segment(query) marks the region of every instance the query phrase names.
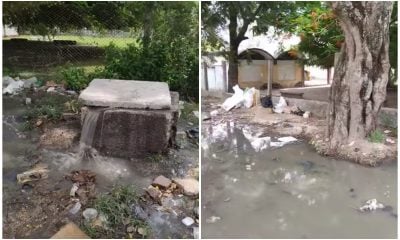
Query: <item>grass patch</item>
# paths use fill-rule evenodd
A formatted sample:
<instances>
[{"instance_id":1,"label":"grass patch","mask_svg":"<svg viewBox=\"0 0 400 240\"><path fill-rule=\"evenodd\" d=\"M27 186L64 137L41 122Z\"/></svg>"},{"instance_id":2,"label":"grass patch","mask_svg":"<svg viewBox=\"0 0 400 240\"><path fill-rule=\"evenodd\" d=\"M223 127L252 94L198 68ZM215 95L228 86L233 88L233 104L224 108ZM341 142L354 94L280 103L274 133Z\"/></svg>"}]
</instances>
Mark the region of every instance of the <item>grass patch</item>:
<instances>
[{"instance_id":1,"label":"grass patch","mask_svg":"<svg viewBox=\"0 0 400 240\"><path fill-rule=\"evenodd\" d=\"M369 138L368 136L368 140L371 142L378 143L383 143L385 137L383 132L380 130L378 129L370 133Z\"/></svg>"},{"instance_id":2,"label":"grass patch","mask_svg":"<svg viewBox=\"0 0 400 240\"><path fill-rule=\"evenodd\" d=\"M26 119L26 123L24 125L24 130L30 130L34 128L39 120L56 122L62 119L62 114L65 112L78 112L80 108L79 107L79 103L70 96L57 95L49 94L44 93L44 95L37 98L28 108L24 114L24 118Z\"/></svg>"},{"instance_id":3,"label":"grass patch","mask_svg":"<svg viewBox=\"0 0 400 240\"><path fill-rule=\"evenodd\" d=\"M67 40L76 41L78 46L79 45L88 45L92 46L105 47L111 44L112 43L118 47L123 48L127 47L129 44L133 44L137 45L138 43L136 38L132 37L128 37L106 36L91 36L69 35L57 35L59 36L55 36L54 40ZM11 37L14 38L25 38L29 40L38 40L43 41L43 37L36 35L21 35L16 37ZM10 39L8 38L3 38L3 40Z\"/></svg>"},{"instance_id":4,"label":"grass patch","mask_svg":"<svg viewBox=\"0 0 400 240\"><path fill-rule=\"evenodd\" d=\"M138 232L127 233L127 228L132 227L135 229L143 228L149 234L149 228L145 222L134 217L132 206L138 204L139 198L134 188L130 186L115 186L110 193L102 195L94 202L94 207L99 213L103 214L107 220L107 224L106 228L93 227L88 224L83 224L83 229L91 238L133 238L131 237L139 238L143 238L147 236L147 234L143 236L137 233Z\"/></svg>"}]
</instances>

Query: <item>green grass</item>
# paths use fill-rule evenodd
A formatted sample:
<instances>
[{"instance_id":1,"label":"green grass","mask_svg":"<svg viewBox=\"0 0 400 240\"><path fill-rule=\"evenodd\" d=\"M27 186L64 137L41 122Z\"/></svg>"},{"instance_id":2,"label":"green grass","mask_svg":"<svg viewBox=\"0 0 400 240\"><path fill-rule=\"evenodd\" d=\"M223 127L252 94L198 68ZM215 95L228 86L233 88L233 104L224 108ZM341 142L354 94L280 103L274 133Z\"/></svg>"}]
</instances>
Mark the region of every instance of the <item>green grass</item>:
<instances>
[{"instance_id":1,"label":"green grass","mask_svg":"<svg viewBox=\"0 0 400 240\"><path fill-rule=\"evenodd\" d=\"M94 202L94 207L99 213L103 214L107 220L107 228L95 228L87 224L83 224L83 229L87 234L93 238L105 237L108 238L145 237L134 232L130 237L126 230L127 226L132 226L136 228L144 228L148 234L149 232L149 228L145 222L134 217L131 205L138 204L139 198L135 190L132 186L115 186L110 193L102 195Z\"/></svg>"},{"instance_id":2,"label":"green grass","mask_svg":"<svg viewBox=\"0 0 400 240\"><path fill-rule=\"evenodd\" d=\"M199 111L199 106L197 103L185 102L184 103L184 107L185 108L181 109L181 118L188 121L193 123L196 125L200 124L199 123L199 119L193 114L193 111Z\"/></svg>"},{"instance_id":3,"label":"green grass","mask_svg":"<svg viewBox=\"0 0 400 240\"><path fill-rule=\"evenodd\" d=\"M374 131L369 135L369 137L368 138L370 142L379 143L383 143L385 137L382 131L378 129Z\"/></svg>"},{"instance_id":4,"label":"green grass","mask_svg":"<svg viewBox=\"0 0 400 240\"><path fill-rule=\"evenodd\" d=\"M137 44L137 39L133 37L121 37L99 36L90 36L68 35L58 35L60 36L55 36L54 40L69 40L76 41L78 45L89 45L94 46L105 47L109 45L111 43L115 44L118 47L123 48L128 46L128 44ZM21 35L12 38L25 38L29 40L33 40L42 39L40 36L28 35ZM10 39L8 38L2 38L5 39Z\"/></svg>"}]
</instances>

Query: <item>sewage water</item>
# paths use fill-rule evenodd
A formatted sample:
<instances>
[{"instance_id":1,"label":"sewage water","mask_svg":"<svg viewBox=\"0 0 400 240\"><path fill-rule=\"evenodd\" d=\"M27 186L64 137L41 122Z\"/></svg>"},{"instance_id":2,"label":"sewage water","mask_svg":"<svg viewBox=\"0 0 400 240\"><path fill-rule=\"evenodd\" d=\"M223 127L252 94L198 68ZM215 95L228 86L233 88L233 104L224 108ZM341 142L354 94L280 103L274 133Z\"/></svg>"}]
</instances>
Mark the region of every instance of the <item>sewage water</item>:
<instances>
[{"instance_id":1,"label":"sewage water","mask_svg":"<svg viewBox=\"0 0 400 240\"><path fill-rule=\"evenodd\" d=\"M100 111L92 110L88 110L86 114L82 128L80 140L80 145L84 144L86 146L91 147L93 143L94 135L96 128Z\"/></svg>"},{"instance_id":2,"label":"sewage water","mask_svg":"<svg viewBox=\"0 0 400 240\"><path fill-rule=\"evenodd\" d=\"M287 144L282 147L267 147L263 150L255 151L249 138L249 132L262 133L262 128L250 129L227 122L222 124L212 125L203 125L202 137L202 238L397 238L397 165L393 164L374 168L370 168L347 162L323 157L317 154L307 143L300 141ZM373 198L387 206L385 210L364 213L357 211L367 200ZM272 136L272 141L280 136Z\"/></svg>"},{"instance_id":3,"label":"sewage water","mask_svg":"<svg viewBox=\"0 0 400 240\"><path fill-rule=\"evenodd\" d=\"M170 177L184 177L188 170L198 165L198 154L196 145L187 145L184 149L172 150L172 153L161 160L141 159L125 159L100 156L93 148L85 147L90 150L90 161L82 161L82 145L91 146L96 120L96 113L89 115L85 120L81 140L82 144L78 143L72 148L65 151L51 150L38 148L38 139L40 135L38 131L24 132L20 131L24 121L22 117L26 107L21 98L4 98L3 99L3 212L6 219L4 226L12 228L16 226L15 219L6 217L20 214L21 205L40 206L40 203L32 203L30 199L35 199L32 191L25 191L16 181L16 175L30 169L35 161L34 155L40 156L40 162L48 165L50 170L48 179L39 180L40 185L48 187L47 191L57 191L64 188L67 197L72 184L69 180L64 180L64 176L74 170L88 169L96 173L96 190L98 194L109 192L113 186L118 184L135 186L139 194L143 193L143 189L150 185L153 178L159 175ZM169 234L178 238L187 233L188 229L181 229L173 224L183 225L180 220L176 223L163 219L156 220L149 218L153 238L165 238ZM16 231L18 235L11 235L10 230L14 231L18 229L3 229L3 233L6 238L16 237L21 238L49 238L55 233L49 230L50 226L46 226L47 222L40 222L46 214L41 210L34 218L44 225L36 231L36 235L28 235L24 232ZM178 124L178 130L182 131L186 124L182 119ZM165 225L172 226L162 231L158 231ZM46 215L45 217L50 219L55 216ZM55 203L61 199L53 199Z\"/></svg>"}]
</instances>

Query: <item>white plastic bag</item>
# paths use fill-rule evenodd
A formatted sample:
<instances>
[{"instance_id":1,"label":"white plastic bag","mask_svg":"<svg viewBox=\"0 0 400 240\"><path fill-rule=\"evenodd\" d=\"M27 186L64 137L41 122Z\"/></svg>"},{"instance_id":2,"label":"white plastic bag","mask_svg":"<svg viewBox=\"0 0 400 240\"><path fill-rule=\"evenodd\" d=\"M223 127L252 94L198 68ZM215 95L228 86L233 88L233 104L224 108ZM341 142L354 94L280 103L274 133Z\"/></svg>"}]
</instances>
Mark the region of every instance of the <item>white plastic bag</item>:
<instances>
[{"instance_id":1,"label":"white plastic bag","mask_svg":"<svg viewBox=\"0 0 400 240\"><path fill-rule=\"evenodd\" d=\"M247 89L244 93L244 97L243 95L244 101L244 106L247 108L251 108L253 106L254 100L255 89L254 87L250 89Z\"/></svg>"},{"instance_id":2,"label":"white plastic bag","mask_svg":"<svg viewBox=\"0 0 400 240\"><path fill-rule=\"evenodd\" d=\"M282 113L287 105L286 100L281 96L279 100L278 104L275 105L274 109L273 109L275 113Z\"/></svg>"},{"instance_id":3,"label":"white plastic bag","mask_svg":"<svg viewBox=\"0 0 400 240\"><path fill-rule=\"evenodd\" d=\"M18 91L22 89L20 88L23 88L24 84L24 82L20 80L14 81L16 80L12 81L11 82L7 87L3 89L3 94L14 94Z\"/></svg>"},{"instance_id":4,"label":"white plastic bag","mask_svg":"<svg viewBox=\"0 0 400 240\"><path fill-rule=\"evenodd\" d=\"M244 101L243 90L238 87L240 86L236 85L233 87L234 93L235 94L231 97L226 99L222 106L222 107L225 111L229 111L233 108L236 107L240 107Z\"/></svg>"}]
</instances>

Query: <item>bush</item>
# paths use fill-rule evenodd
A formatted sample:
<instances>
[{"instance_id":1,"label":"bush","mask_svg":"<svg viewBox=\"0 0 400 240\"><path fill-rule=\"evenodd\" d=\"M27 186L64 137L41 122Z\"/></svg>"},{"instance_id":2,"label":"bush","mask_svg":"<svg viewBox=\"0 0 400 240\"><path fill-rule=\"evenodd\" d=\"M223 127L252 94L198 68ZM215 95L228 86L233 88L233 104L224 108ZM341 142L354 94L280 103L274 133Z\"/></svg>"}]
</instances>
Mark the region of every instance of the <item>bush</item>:
<instances>
[{"instance_id":1,"label":"bush","mask_svg":"<svg viewBox=\"0 0 400 240\"><path fill-rule=\"evenodd\" d=\"M378 130L376 130L372 132L371 133L368 138L370 142L378 143L382 143L384 140L384 135L381 130L376 129Z\"/></svg>"},{"instance_id":2,"label":"bush","mask_svg":"<svg viewBox=\"0 0 400 240\"><path fill-rule=\"evenodd\" d=\"M67 89L78 91L79 91L87 87L91 80L87 74L85 74L85 70L82 68L70 67L66 69L61 71L64 81L66 85Z\"/></svg>"},{"instance_id":3,"label":"bush","mask_svg":"<svg viewBox=\"0 0 400 240\"><path fill-rule=\"evenodd\" d=\"M98 72L102 77L132 80L163 81L168 83L171 90L179 92L182 98L198 102L198 55L197 48L193 48L191 43L184 39L178 39L177 41L168 43L161 41L153 41L145 48L135 45L129 45L128 48L121 49L112 44L106 48L106 65L102 74Z\"/></svg>"}]
</instances>

